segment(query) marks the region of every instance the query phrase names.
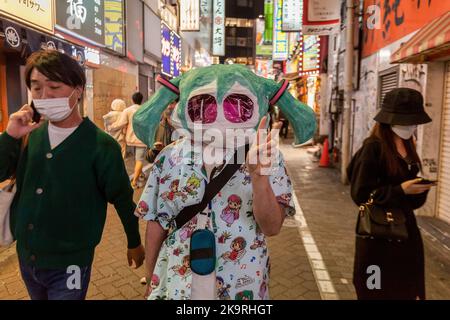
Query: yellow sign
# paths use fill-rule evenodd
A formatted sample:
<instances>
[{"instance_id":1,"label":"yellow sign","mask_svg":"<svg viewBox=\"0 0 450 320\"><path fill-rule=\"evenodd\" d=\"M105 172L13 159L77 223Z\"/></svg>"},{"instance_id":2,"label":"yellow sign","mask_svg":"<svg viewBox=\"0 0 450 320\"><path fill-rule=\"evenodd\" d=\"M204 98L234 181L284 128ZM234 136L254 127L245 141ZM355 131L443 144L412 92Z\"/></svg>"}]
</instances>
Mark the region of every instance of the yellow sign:
<instances>
[{"instance_id":1,"label":"yellow sign","mask_svg":"<svg viewBox=\"0 0 450 320\"><path fill-rule=\"evenodd\" d=\"M17 21L22 22L36 28L44 30L53 33L54 19L54 0L0 0L0 13L8 17Z\"/></svg>"}]
</instances>

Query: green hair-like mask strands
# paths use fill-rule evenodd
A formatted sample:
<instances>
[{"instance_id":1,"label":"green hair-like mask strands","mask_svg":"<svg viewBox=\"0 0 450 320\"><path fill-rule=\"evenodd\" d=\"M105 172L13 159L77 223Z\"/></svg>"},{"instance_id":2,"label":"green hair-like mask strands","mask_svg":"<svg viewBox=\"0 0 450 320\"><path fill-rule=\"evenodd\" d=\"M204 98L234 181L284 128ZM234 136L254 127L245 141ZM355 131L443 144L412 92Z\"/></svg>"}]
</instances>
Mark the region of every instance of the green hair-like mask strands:
<instances>
[{"instance_id":1,"label":"green hair-like mask strands","mask_svg":"<svg viewBox=\"0 0 450 320\"><path fill-rule=\"evenodd\" d=\"M159 125L162 113L170 104L178 98L178 95L167 88L163 86L146 102L140 107L133 117L133 129L135 134L138 138L140 140L151 148L155 142L155 135ZM179 81L178 78L171 81L173 84L177 85Z\"/></svg>"},{"instance_id":2,"label":"green hair-like mask strands","mask_svg":"<svg viewBox=\"0 0 450 320\"><path fill-rule=\"evenodd\" d=\"M281 110L288 119L290 123L293 127L295 136L295 143L298 144L304 143L313 137L316 129L316 119L315 114L311 107L307 105L302 103L298 100L293 97L289 92L285 91L284 93L276 104Z\"/></svg>"}]
</instances>

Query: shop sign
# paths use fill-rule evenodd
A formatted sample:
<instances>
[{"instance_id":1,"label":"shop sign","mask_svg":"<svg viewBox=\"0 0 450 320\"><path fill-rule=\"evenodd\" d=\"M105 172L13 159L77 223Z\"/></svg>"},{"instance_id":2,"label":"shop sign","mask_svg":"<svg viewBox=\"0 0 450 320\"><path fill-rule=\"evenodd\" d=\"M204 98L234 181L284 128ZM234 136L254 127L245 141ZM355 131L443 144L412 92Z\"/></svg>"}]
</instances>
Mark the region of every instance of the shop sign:
<instances>
[{"instance_id":1,"label":"shop sign","mask_svg":"<svg viewBox=\"0 0 450 320\"><path fill-rule=\"evenodd\" d=\"M111 0L104 0L104 22L105 44L106 47L119 53L124 54L125 47L124 38L124 22L123 1Z\"/></svg>"},{"instance_id":2,"label":"shop sign","mask_svg":"<svg viewBox=\"0 0 450 320\"><path fill-rule=\"evenodd\" d=\"M220 56L225 55L225 0L213 0L213 26L212 33L213 51L213 55Z\"/></svg>"},{"instance_id":3,"label":"shop sign","mask_svg":"<svg viewBox=\"0 0 450 320\"><path fill-rule=\"evenodd\" d=\"M302 27L303 4L303 0L283 0L282 15L282 31L289 32L297 31L301 31Z\"/></svg>"},{"instance_id":4,"label":"shop sign","mask_svg":"<svg viewBox=\"0 0 450 320\"><path fill-rule=\"evenodd\" d=\"M53 33L54 20L53 16L54 4L54 0L0 0L0 13L12 19L42 30Z\"/></svg>"},{"instance_id":5,"label":"shop sign","mask_svg":"<svg viewBox=\"0 0 450 320\"><path fill-rule=\"evenodd\" d=\"M339 31L340 23L341 5L341 1L335 0L304 0L303 17L303 34L314 35L328 35Z\"/></svg>"},{"instance_id":6,"label":"shop sign","mask_svg":"<svg viewBox=\"0 0 450 320\"><path fill-rule=\"evenodd\" d=\"M169 28L169 26L163 22L161 25L161 53L162 65L161 69L162 73L168 76L174 77L178 77L180 75L181 61L181 40L179 35Z\"/></svg>"},{"instance_id":7,"label":"shop sign","mask_svg":"<svg viewBox=\"0 0 450 320\"><path fill-rule=\"evenodd\" d=\"M180 31L200 31L200 0L180 0Z\"/></svg>"},{"instance_id":8,"label":"shop sign","mask_svg":"<svg viewBox=\"0 0 450 320\"><path fill-rule=\"evenodd\" d=\"M265 20L263 19L256 19L256 55L259 56L272 56L272 40L271 38L270 42L265 39L264 35L266 34L265 31Z\"/></svg>"},{"instance_id":9,"label":"shop sign","mask_svg":"<svg viewBox=\"0 0 450 320\"><path fill-rule=\"evenodd\" d=\"M56 10L56 22L58 26L62 27L62 29L72 35L78 36L84 40L97 43L97 44L104 45L105 41L104 28L104 0L69 0L65 1L57 1Z\"/></svg>"},{"instance_id":10,"label":"shop sign","mask_svg":"<svg viewBox=\"0 0 450 320\"><path fill-rule=\"evenodd\" d=\"M321 52L320 47L320 37L311 35L303 35L303 48L302 57L299 63L300 76L307 75L314 75L319 74L320 68L320 56Z\"/></svg>"},{"instance_id":11,"label":"shop sign","mask_svg":"<svg viewBox=\"0 0 450 320\"><path fill-rule=\"evenodd\" d=\"M382 48L396 41L421 28L436 18L450 11L450 1L446 0L435 1L427 0L384 0L380 2L379 0L364 0L364 25L362 49L362 56L363 58L378 52Z\"/></svg>"},{"instance_id":12,"label":"shop sign","mask_svg":"<svg viewBox=\"0 0 450 320\"><path fill-rule=\"evenodd\" d=\"M274 23L273 31L274 29L273 42L273 61L282 61L288 59L288 33L282 32L282 8L283 0L275 0L274 14L274 18L273 25Z\"/></svg>"}]
</instances>

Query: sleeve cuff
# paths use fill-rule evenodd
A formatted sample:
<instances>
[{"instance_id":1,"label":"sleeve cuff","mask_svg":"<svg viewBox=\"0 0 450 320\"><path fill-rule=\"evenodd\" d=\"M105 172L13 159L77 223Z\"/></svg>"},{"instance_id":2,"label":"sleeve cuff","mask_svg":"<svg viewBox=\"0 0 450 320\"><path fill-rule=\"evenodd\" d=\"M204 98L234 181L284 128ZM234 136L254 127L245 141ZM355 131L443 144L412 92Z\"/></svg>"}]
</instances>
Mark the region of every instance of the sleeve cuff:
<instances>
[{"instance_id":1,"label":"sleeve cuff","mask_svg":"<svg viewBox=\"0 0 450 320\"><path fill-rule=\"evenodd\" d=\"M137 217L133 222L131 227L126 232L128 244L128 249L133 249L141 245L141 239L139 229L139 223Z\"/></svg>"},{"instance_id":2,"label":"sleeve cuff","mask_svg":"<svg viewBox=\"0 0 450 320\"><path fill-rule=\"evenodd\" d=\"M9 146L14 146L20 143L21 141L21 139L17 139L11 136L5 131L0 135L0 143L4 143L8 145Z\"/></svg>"}]
</instances>

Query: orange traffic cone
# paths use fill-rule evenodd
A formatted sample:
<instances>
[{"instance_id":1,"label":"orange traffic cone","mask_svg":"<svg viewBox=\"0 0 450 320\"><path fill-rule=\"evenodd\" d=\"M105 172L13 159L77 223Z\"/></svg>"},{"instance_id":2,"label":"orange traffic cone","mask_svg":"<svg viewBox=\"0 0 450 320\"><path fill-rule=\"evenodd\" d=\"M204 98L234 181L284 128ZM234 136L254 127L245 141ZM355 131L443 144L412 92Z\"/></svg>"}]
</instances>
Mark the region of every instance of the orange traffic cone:
<instances>
[{"instance_id":1,"label":"orange traffic cone","mask_svg":"<svg viewBox=\"0 0 450 320\"><path fill-rule=\"evenodd\" d=\"M329 151L328 138L325 138L323 146L321 158L319 163L319 167L329 167L330 163L329 155Z\"/></svg>"}]
</instances>

